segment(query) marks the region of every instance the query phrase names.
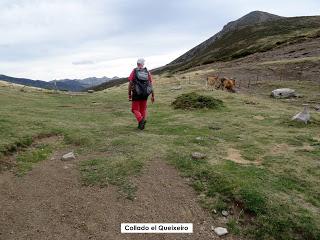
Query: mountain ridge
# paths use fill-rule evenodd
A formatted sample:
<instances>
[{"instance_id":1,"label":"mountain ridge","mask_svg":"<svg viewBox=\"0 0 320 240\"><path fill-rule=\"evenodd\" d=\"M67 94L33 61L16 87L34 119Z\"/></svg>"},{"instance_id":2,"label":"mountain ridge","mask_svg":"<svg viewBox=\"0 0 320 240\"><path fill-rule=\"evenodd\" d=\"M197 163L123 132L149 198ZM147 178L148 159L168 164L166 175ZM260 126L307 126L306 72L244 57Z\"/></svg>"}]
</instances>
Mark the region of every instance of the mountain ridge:
<instances>
[{"instance_id":1,"label":"mountain ridge","mask_svg":"<svg viewBox=\"0 0 320 240\"><path fill-rule=\"evenodd\" d=\"M220 31L211 37L190 50L176 59L169 63L170 64L174 64L182 62L189 58L194 56L198 51L202 51L209 45L228 32L247 26L252 25L257 23L261 23L267 21L271 21L277 19L283 18L283 17L261 11L253 11L236 20L230 22L225 25L224 26L221 31Z\"/></svg>"},{"instance_id":2,"label":"mountain ridge","mask_svg":"<svg viewBox=\"0 0 320 240\"><path fill-rule=\"evenodd\" d=\"M285 17L259 11L255 11L225 25L223 29L208 39L180 56L173 61L164 66L154 69L152 73L162 73L166 71L173 73L179 71L183 71L193 67L204 65L219 61L228 61L244 57L257 52L264 52L285 45L292 44L314 38L320 37L320 16Z\"/></svg>"},{"instance_id":3,"label":"mountain ridge","mask_svg":"<svg viewBox=\"0 0 320 240\"><path fill-rule=\"evenodd\" d=\"M65 91L70 91L77 92L82 91L88 88L93 87L112 80L118 79L118 77L109 78L105 76L100 78L95 77L91 77L83 79L65 79L48 81L36 80L25 78L18 78L0 74L0 80L11 83L34 87L48 89L55 89Z\"/></svg>"}]
</instances>

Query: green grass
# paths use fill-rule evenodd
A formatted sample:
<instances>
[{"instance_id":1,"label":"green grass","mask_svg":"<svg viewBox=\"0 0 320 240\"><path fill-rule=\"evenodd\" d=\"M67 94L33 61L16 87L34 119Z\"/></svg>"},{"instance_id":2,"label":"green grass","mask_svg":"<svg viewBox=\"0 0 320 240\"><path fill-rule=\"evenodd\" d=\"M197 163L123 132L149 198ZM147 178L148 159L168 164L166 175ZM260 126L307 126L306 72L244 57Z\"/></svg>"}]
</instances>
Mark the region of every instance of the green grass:
<instances>
[{"instance_id":1,"label":"green grass","mask_svg":"<svg viewBox=\"0 0 320 240\"><path fill-rule=\"evenodd\" d=\"M26 174L28 171L32 170L33 166L39 162L44 160L47 159L52 152L52 148L50 146L46 145L40 145L35 148L27 151L26 152L22 152L16 157L17 163L16 169L16 173L18 176L22 176Z\"/></svg>"},{"instance_id":2,"label":"green grass","mask_svg":"<svg viewBox=\"0 0 320 240\"><path fill-rule=\"evenodd\" d=\"M13 151L21 146L30 146L33 137L45 134L58 134L64 137L63 147L75 149L77 153L88 157L80 163L79 168L82 184L90 185L106 186L110 184L118 186L119 192L129 199L133 199L136 193L133 178L139 175L147 162L156 158L165 160L176 167L183 175L191 179L191 184L198 193L204 196L202 204L208 211L238 208L242 212L241 216L230 216L228 226L233 233L256 239L319 239L320 223L319 210L320 206L319 175L320 170L318 161L320 153L320 142L314 139L320 134L320 118L319 113L312 112L312 124L302 126L291 123L290 118L301 109L302 105L281 100L276 100L269 97L269 90L275 86L282 87L290 83L284 82L269 82L264 88L259 90L257 95L232 94L220 91L204 91L199 85L184 86L181 91L170 91L171 84L161 84L162 78L156 86L156 103L148 105L149 117L145 131L138 130L126 94L126 86L116 87L103 92L74 96L63 93L52 94L31 91L21 92L17 89L0 88L0 100L2 104L0 112L0 152ZM220 99L225 107L218 110L212 109L195 109L191 110L175 109L171 104L179 95L195 91L200 95ZM31 148L20 156L22 173L30 170L32 166L45 159L56 148L48 145L42 148ZM243 165L227 160L228 148L237 149L241 154L242 158L259 164ZM298 92L314 94L318 91L311 82L302 84L293 83ZM201 161L195 161L190 156L193 151L204 152L208 157ZM254 105L244 104L249 99L259 104ZM276 146L289 146L283 150L274 150ZM263 116L264 120L254 119L256 115ZM313 149L303 148L311 145Z\"/></svg>"},{"instance_id":3,"label":"green grass","mask_svg":"<svg viewBox=\"0 0 320 240\"><path fill-rule=\"evenodd\" d=\"M126 156L121 155L119 156L112 156L109 158L101 158L90 160L85 161L81 163L80 167L81 177L84 185L94 185L107 186L108 184L112 184L120 187L120 188L127 198L133 200L136 188L130 181L129 178L131 176L137 175L141 170L143 166L143 161Z\"/></svg>"}]
</instances>

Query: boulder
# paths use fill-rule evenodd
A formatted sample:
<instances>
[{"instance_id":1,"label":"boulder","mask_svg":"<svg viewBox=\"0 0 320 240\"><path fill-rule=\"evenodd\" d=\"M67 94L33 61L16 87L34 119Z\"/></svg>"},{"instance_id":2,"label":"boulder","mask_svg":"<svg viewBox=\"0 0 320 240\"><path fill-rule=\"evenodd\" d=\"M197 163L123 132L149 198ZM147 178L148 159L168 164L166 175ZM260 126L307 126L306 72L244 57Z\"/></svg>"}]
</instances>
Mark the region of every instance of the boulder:
<instances>
[{"instance_id":1,"label":"boulder","mask_svg":"<svg viewBox=\"0 0 320 240\"><path fill-rule=\"evenodd\" d=\"M194 138L198 141L203 141L204 139L204 138L199 136L199 137Z\"/></svg>"},{"instance_id":2,"label":"boulder","mask_svg":"<svg viewBox=\"0 0 320 240\"><path fill-rule=\"evenodd\" d=\"M64 161L74 160L75 158L74 152L70 152L66 154L64 154L61 158L61 160Z\"/></svg>"},{"instance_id":3,"label":"boulder","mask_svg":"<svg viewBox=\"0 0 320 240\"><path fill-rule=\"evenodd\" d=\"M228 234L228 230L226 228L220 227L216 227L215 229L214 227L214 231L218 236L222 236Z\"/></svg>"},{"instance_id":4,"label":"boulder","mask_svg":"<svg viewBox=\"0 0 320 240\"><path fill-rule=\"evenodd\" d=\"M295 92L295 90L288 88L282 88L280 89L276 89L272 91L271 96L275 98L288 98L295 97L297 96Z\"/></svg>"},{"instance_id":5,"label":"boulder","mask_svg":"<svg viewBox=\"0 0 320 240\"><path fill-rule=\"evenodd\" d=\"M203 159L207 156L205 154L198 152L193 152L192 154L192 158L195 159L200 160L198 159Z\"/></svg>"},{"instance_id":6,"label":"boulder","mask_svg":"<svg viewBox=\"0 0 320 240\"><path fill-rule=\"evenodd\" d=\"M293 115L292 120L300 122L304 122L306 125L310 120L310 114L308 110L307 104L304 104L304 108L302 112L300 112L294 116Z\"/></svg>"}]
</instances>

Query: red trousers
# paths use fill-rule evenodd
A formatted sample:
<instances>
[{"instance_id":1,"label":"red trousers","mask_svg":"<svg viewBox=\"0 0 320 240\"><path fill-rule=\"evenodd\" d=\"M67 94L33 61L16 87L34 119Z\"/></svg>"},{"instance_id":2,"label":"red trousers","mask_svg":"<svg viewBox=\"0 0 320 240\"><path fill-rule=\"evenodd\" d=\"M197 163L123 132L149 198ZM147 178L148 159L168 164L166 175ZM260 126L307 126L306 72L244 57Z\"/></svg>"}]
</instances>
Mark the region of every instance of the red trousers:
<instances>
[{"instance_id":1,"label":"red trousers","mask_svg":"<svg viewBox=\"0 0 320 240\"><path fill-rule=\"evenodd\" d=\"M146 112L147 106L147 100L135 100L133 101L132 102L132 106L131 110L134 114L138 122L139 122L143 119L142 118L146 119L147 110Z\"/></svg>"}]
</instances>

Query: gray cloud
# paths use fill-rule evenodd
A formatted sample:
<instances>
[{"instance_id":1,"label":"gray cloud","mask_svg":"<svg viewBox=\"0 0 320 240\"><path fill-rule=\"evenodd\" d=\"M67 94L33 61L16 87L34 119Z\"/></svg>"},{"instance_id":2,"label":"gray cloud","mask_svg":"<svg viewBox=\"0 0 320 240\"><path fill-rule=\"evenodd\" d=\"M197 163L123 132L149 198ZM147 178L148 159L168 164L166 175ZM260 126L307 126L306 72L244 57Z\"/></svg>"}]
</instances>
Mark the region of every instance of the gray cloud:
<instances>
[{"instance_id":1,"label":"gray cloud","mask_svg":"<svg viewBox=\"0 0 320 240\"><path fill-rule=\"evenodd\" d=\"M318 0L266 1L240 0L236 1L226 0L205 0L201 1L191 0L165 0L159 1L139 0L135 1L121 0L1 0L0 7L0 73L17 76L48 80L52 79L111 75L126 75L134 65L137 57L145 57L149 66L154 67L164 64L172 60L180 54L208 38L218 31L228 22L236 19L253 10L261 10L285 16L308 15L318 15L320 4Z\"/></svg>"}]
</instances>

